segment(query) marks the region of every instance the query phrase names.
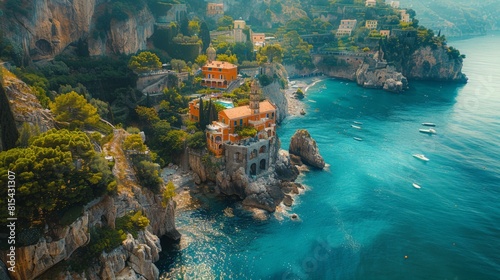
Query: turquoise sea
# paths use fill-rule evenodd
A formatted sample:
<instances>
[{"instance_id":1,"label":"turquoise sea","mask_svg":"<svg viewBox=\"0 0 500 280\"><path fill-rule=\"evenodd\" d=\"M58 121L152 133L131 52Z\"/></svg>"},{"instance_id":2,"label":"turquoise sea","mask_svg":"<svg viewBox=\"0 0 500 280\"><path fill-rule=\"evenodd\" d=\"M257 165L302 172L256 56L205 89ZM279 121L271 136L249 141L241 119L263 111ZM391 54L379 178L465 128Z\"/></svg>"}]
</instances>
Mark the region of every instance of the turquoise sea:
<instances>
[{"instance_id":1,"label":"turquoise sea","mask_svg":"<svg viewBox=\"0 0 500 280\"><path fill-rule=\"evenodd\" d=\"M497 50L500 43L500 32L485 36L454 41L449 43L467 55L463 69L470 81L465 85L458 85L424 82L411 82L411 89L401 95L360 88L354 83L331 79L319 82L309 89L304 100L308 115L288 118L278 130L284 149L288 148L290 138L297 129L306 127L317 143L329 167L326 171L311 171L299 180L309 187L289 212L299 214L300 222L272 217L264 221L256 220L235 202L208 195L198 195L199 209L179 211L176 223L184 237L180 247L165 248L158 264L164 278L183 279L500 279L500 57ZM436 135L418 133L422 122L436 122ZM425 163L411 156L416 153L424 154L431 160ZM235 217L229 217L222 211L227 207L234 208ZM362 123L360 130L351 127L354 121ZM420 184L421 189L413 188L412 183ZM359 137L364 141L356 141L352 137Z\"/></svg>"}]
</instances>

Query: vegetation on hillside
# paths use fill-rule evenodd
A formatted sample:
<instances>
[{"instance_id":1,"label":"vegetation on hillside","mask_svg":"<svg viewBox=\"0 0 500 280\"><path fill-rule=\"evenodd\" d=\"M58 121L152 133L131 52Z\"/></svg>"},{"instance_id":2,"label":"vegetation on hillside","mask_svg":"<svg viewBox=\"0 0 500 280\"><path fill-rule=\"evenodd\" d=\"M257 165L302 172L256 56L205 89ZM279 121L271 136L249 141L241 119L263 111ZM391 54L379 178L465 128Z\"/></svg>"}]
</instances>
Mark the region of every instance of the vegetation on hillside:
<instances>
[{"instance_id":1,"label":"vegetation on hillside","mask_svg":"<svg viewBox=\"0 0 500 280\"><path fill-rule=\"evenodd\" d=\"M0 182L7 187L7 177L8 171L15 172L17 189L16 196L17 216L21 223L25 226L56 222L59 214L64 212L75 205L82 205L103 194L107 191L108 186L114 180L107 163L101 155L95 151L87 135L83 132L53 129L31 139L29 147L12 149L0 153ZM7 209L6 200L0 200L0 206ZM0 192L7 198L7 188L2 188ZM2 211L0 218L5 221L7 213Z\"/></svg>"}]
</instances>

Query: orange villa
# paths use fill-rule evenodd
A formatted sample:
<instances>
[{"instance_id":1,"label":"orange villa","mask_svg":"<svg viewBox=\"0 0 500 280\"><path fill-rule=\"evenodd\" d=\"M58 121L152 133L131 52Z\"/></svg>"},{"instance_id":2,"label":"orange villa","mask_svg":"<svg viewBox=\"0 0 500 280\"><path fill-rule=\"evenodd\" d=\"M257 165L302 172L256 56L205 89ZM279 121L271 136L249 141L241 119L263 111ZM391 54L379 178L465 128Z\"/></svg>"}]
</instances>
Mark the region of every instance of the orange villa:
<instances>
[{"instance_id":1,"label":"orange villa","mask_svg":"<svg viewBox=\"0 0 500 280\"><path fill-rule=\"evenodd\" d=\"M253 178L267 174L267 170L272 162L272 155L276 148L276 129L277 109L275 105L268 101L260 101L260 91L257 82L253 81L251 86L250 99L249 105L226 109L219 112L217 120L206 126L205 132L206 136L208 150L212 152L225 166L225 170L231 173L239 169L243 169L245 173ZM198 103L194 100L190 102L189 111L190 119L195 121L199 119L199 108ZM243 138L238 135L237 130L241 127L252 127L257 131L256 135Z\"/></svg>"},{"instance_id":2,"label":"orange villa","mask_svg":"<svg viewBox=\"0 0 500 280\"><path fill-rule=\"evenodd\" d=\"M212 88L219 88L223 89L227 88L229 84L233 81L237 79L237 66L228 62L222 61L210 61L202 67L202 74L203 76L201 85Z\"/></svg>"},{"instance_id":3,"label":"orange villa","mask_svg":"<svg viewBox=\"0 0 500 280\"><path fill-rule=\"evenodd\" d=\"M257 130L257 137L267 139L275 136L276 108L272 103L267 100L260 102L260 96L258 86L253 81L250 96L250 104L233 108L223 110L218 113L218 121L213 121L212 124L207 125L206 133L207 139L207 148L219 157L223 155L224 150L223 143L236 143L241 140L240 136L235 132L235 128L248 126L253 127ZM192 121L199 121L199 107L197 102L190 102L189 109L189 114Z\"/></svg>"}]
</instances>

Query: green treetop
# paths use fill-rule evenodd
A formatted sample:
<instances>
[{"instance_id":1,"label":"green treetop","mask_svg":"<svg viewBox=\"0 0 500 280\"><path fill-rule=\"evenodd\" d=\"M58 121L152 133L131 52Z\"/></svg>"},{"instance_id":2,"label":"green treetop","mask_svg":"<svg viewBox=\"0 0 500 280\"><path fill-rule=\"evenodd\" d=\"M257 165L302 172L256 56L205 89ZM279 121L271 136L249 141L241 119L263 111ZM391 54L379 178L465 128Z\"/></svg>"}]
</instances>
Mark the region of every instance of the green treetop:
<instances>
[{"instance_id":1,"label":"green treetop","mask_svg":"<svg viewBox=\"0 0 500 280\"><path fill-rule=\"evenodd\" d=\"M159 58L156 54L153 53L148 51L143 51L145 52L142 52L136 56L132 56L129 62L128 67L132 70L138 72L143 72L161 69L162 64Z\"/></svg>"},{"instance_id":2,"label":"green treetop","mask_svg":"<svg viewBox=\"0 0 500 280\"><path fill-rule=\"evenodd\" d=\"M87 100L81 95L73 91L59 96L55 98L55 102L49 105L51 109L55 116L55 120L62 122L66 122L75 127L81 127L86 124L90 124L91 125L96 124L99 120L99 116L96 108L87 102Z\"/></svg>"}]
</instances>

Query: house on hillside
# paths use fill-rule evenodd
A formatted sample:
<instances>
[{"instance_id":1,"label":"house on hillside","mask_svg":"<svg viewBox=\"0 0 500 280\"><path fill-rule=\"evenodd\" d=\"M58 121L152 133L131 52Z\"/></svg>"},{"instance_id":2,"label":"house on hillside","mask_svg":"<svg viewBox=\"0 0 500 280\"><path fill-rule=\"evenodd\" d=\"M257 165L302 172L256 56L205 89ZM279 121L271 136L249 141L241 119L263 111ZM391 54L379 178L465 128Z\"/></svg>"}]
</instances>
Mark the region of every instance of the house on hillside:
<instances>
[{"instance_id":1,"label":"house on hillside","mask_svg":"<svg viewBox=\"0 0 500 280\"><path fill-rule=\"evenodd\" d=\"M207 7L206 14L208 17L212 17L221 16L224 14L224 4L222 3L207 3Z\"/></svg>"},{"instance_id":2,"label":"house on hillside","mask_svg":"<svg viewBox=\"0 0 500 280\"><path fill-rule=\"evenodd\" d=\"M251 38L253 44L256 49L260 48L264 46L266 41L265 33L252 33Z\"/></svg>"},{"instance_id":3,"label":"house on hillside","mask_svg":"<svg viewBox=\"0 0 500 280\"><path fill-rule=\"evenodd\" d=\"M366 0L365 2L365 6L368 7L375 7L376 5L376 0Z\"/></svg>"},{"instance_id":4,"label":"house on hillside","mask_svg":"<svg viewBox=\"0 0 500 280\"><path fill-rule=\"evenodd\" d=\"M376 29L377 29L378 21L376 20L366 20L365 27L371 30Z\"/></svg>"},{"instance_id":5,"label":"house on hillside","mask_svg":"<svg viewBox=\"0 0 500 280\"><path fill-rule=\"evenodd\" d=\"M380 30L379 32L382 37L386 37L386 38L390 36L391 31L389 30Z\"/></svg>"},{"instance_id":6,"label":"house on hillside","mask_svg":"<svg viewBox=\"0 0 500 280\"><path fill-rule=\"evenodd\" d=\"M347 36L351 36L352 32L355 29L357 22L356 18L351 20L341 20L341 22L337 31L336 34L337 37Z\"/></svg>"},{"instance_id":7,"label":"house on hillside","mask_svg":"<svg viewBox=\"0 0 500 280\"><path fill-rule=\"evenodd\" d=\"M228 62L224 61L218 61L210 61L202 67L202 80L201 85L207 87L211 88L215 88L226 89L232 81L236 80L238 75L237 70L237 66Z\"/></svg>"}]
</instances>

